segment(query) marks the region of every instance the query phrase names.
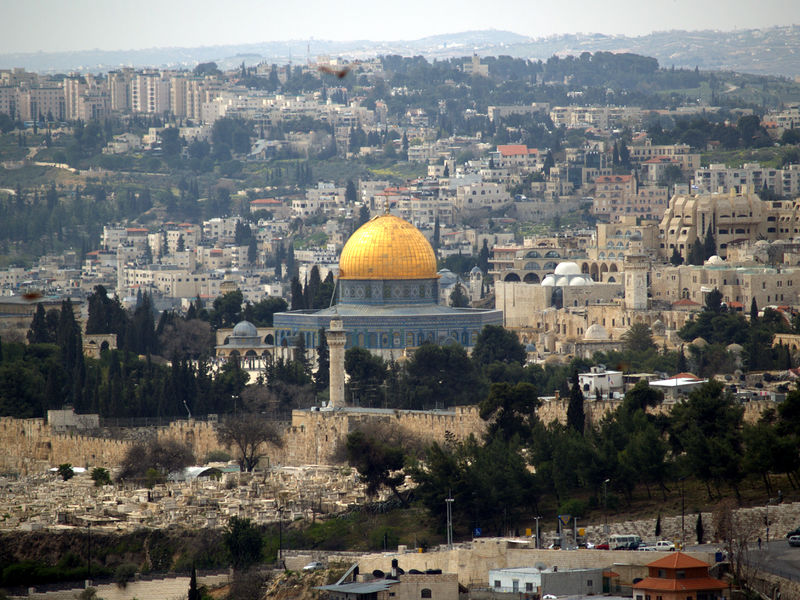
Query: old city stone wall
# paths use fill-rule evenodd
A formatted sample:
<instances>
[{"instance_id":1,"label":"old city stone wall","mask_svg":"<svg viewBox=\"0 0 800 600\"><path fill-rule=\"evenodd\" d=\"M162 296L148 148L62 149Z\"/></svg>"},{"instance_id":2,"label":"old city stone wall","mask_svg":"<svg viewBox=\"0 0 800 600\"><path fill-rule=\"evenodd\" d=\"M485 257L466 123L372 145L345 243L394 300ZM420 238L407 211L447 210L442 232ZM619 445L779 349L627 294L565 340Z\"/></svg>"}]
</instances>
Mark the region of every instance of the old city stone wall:
<instances>
[{"instance_id":1,"label":"old city stone wall","mask_svg":"<svg viewBox=\"0 0 800 600\"><path fill-rule=\"evenodd\" d=\"M112 439L91 433L57 433L42 419L16 419L4 417L0 419L0 472L14 472L27 475L64 463L85 467L118 465L132 442L154 435L178 440L190 444L199 460L211 451L224 448L218 441L214 423L199 421L176 421L165 427L128 429L125 439ZM382 423L425 441L443 441L448 431L458 439L464 439L471 434L482 435L486 424L480 419L477 407L467 406L448 411L307 411L294 411L292 423L285 431L283 447L269 451L270 463L293 466L330 463L338 443L354 430ZM555 420L566 423L567 398L544 401L539 411L539 418L547 424ZM585 403L587 418L595 423L619 405L619 401L590 402ZM745 421L756 421L765 407L773 405L768 401L745 403ZM656 410L666 411L670 409L666 404Z\"/></svg>"},{"instance_id":2,"label":"old city stone wall","mask_svg":"<svg viewBox=\"0 0 800 600\"><path fill-rule=\"evenodd\" d=\"M485 423L480 419L477 408L473 406L457 407L452 411L383 411L378 414L370 412L356 412L294 411L292 424L287 431L285 445L280 457L284 464L324 464L330 461L338 443L354 430L363 429L377 423L385 424L391 427L401 429L403 433L427 441L443 441L447 432L451 433L458 439L464 439L471 434L481 435L485 428Z\"/></svg>"}]
</instances>

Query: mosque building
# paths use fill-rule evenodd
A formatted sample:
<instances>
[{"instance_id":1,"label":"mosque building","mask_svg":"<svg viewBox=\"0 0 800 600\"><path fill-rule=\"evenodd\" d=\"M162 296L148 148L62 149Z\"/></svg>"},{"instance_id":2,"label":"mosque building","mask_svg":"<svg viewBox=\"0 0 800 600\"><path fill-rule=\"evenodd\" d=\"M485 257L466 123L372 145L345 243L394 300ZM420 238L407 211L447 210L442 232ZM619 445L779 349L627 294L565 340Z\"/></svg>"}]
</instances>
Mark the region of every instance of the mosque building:
<instances>
[{"instance_id":1,"label":"mosque building","mask_svg":"<svg viewBox=\"0 0 800 600\"><path fill-rule=\"evenodd\" d=\"M346 336L345 348L359 346L385 358L398 358L409 348L417 347L425 342L440 344L457 343L471 349L484 325L502 325L502 311L493 309L453 308L439 304L439 277L434 251L424 235L410 223L396 216L386 213L373 218L357 230L345 244L340 257L336 304L326 309L289 311L274 314L275 343L280 346L295 345L298 336L302 336L307 349L316 349L320 329L329 330L331 319L341 320Z\"/></svg>"}]
</instances>

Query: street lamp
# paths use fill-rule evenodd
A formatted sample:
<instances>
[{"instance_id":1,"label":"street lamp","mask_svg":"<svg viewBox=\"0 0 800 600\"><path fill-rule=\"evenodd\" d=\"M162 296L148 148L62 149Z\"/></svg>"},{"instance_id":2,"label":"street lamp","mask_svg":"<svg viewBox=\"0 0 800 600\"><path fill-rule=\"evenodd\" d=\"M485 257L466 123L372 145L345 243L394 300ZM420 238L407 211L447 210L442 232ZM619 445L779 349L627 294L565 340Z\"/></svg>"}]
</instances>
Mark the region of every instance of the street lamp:
<instances>
[{"instance_id":1,"label":"street lamp","mask_svg":"<svg viewBox=\"0 0 800 600\"><path fill-rule=\"evenodd\" d=\"M607 539L609 533L608 520L607 494L607 485L610 481L610 478L606 478L603 482L604 511L604 533Z\"/></svg>"},{"instance_id":2,"label":"street lamp","mask_svg":"<svg viewBox=\"0 0 800 600\"><path fill-rule=\"evenodd\" d=\"M536 522L536 549L538 549L541 547L540 543L540 539L539 520L543 517L539 516L534 517L534 518Z\"/></svg>"}]
</instances>

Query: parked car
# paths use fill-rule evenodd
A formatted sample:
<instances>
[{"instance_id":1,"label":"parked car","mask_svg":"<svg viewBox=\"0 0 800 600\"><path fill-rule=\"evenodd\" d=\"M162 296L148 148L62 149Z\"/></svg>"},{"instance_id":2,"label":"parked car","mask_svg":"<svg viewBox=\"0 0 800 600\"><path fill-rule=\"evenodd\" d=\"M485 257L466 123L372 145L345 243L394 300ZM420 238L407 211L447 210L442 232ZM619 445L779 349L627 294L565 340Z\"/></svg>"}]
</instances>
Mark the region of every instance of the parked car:
<instances>
[{"instance_id":1,"label":"parked car","mask_svg":"<svg viewBox=\"0 0 800 600\"><path fill-rule=\"evenodd\" d=\"M317 561L313 561L304 566L302 570L305 571L312 571L324 569L324 566L322 562Z\"/></svg>"},{"instance_id":2,"label":"parked car","mask_svg":"<svg viewBox=\"0 0 800 600\"><path fill-rule=\"evenodd\" d=\"M658 540L655 545L655 550L662 551L672 551L676 550L675 544L673 542L666 540Z\"/></svg>"},{"instance_id":3,"label":"parked car","mask_svg":"<svg viewBox=\"0 0 800 600\"><path fill-rule=\"evenodd\" d=\"M638 545L637 550L642 551L656 551L657 549L655 545L649 542L642 542Z\"/></svg>"},{"instance_id":4,"label":"parked car","mask_svg":"<svg viewBox=\"0 0 800 600\"><path fill-rule=\"evenodd\" d=\"M609 544L607 543L602 543L594 546L594 549L607 550L609 549Z\"/></svg>"},{"instance_id":5,"label":"parked car","mask_svg":"<svg viewBox=\"0 0 800 600\"><path fill-rule=\"evenodd\" d=\"M788 542L790 546L796 547L800 547L800 535L794 535L789 537Z\"/></svg>"},{"instance_id":6,"label":"parked car","mask_svg":"<svg viewBox=\"0 0 800 600\"><path fill-rule=\"evenodd\" d=\"M792 537L790 536L800 535L800 527L797 527L797 528L793 530L788 532L785 537L787 538Z\"/></svg>"}]
</instances>

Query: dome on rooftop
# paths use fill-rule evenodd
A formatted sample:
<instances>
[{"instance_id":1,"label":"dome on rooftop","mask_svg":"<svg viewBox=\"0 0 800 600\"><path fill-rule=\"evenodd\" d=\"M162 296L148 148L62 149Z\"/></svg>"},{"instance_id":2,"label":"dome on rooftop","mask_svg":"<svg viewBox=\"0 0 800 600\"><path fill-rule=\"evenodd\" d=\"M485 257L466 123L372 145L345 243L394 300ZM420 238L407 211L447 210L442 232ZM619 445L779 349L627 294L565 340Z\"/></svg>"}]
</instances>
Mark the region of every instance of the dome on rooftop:
<instances>
[{"instance_id":1,"label":"dome on rooftop","mask_svg":"<svg viewBox=\"0 0 800 600\"><path fill-rule=\"evenodd\" d=\"M363 225L349 238L342 251L339 266L341 280L398 280L433 279L437 278L437 267L436 258L430 243L414 225L396 216L389 214L384 214L372 219Z\"/></svg>"},{"instance_id":2,"label":"dome on rooftop","mask_svg":"<svg viewBox=\"0 0 800 600\"><path fill-rule=\"evenodd\" d=\"M556 266L555 271L555 275L575 275L581 273L580 268L575 262L561 262Z\"/></svg>"},{"instance_id":3,"label":"dome on rooftop","mask_svg":"<svg viewBox=\"0 0 800 600\"><path fill-rule=\"evenodd\" d=\"M257 337L259 336L257 328L250 322L245 320L238 323L233 329L231 336L239 338L248 337Z\"/></svg>"},{"instance_id":4,"label":"dome on rooftop","mask_svg":"<svg viewBox=\"0 0 800 600\"><path fill-rule=\"evenodd\" d=\"M584 340L589 341L601 341L609 339L609 335L605 327L598 323L595 323L589 327L586 331L584 336Z\"/></svg>"}]
</instances>

